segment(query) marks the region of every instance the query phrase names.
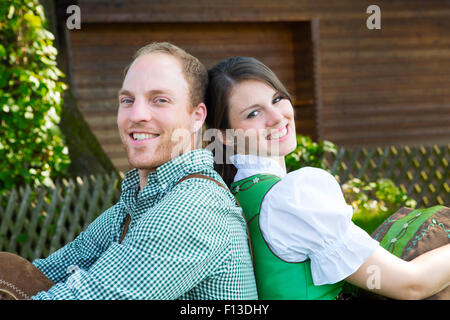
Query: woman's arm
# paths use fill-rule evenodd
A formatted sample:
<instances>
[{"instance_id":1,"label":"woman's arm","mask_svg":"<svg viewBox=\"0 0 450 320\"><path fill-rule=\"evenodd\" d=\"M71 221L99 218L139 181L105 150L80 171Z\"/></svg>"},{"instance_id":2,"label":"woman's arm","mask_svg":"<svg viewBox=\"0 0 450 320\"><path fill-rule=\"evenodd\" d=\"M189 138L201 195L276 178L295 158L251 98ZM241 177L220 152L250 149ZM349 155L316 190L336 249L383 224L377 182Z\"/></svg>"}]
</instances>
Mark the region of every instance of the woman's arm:
<instances>
[{"instance_id":1,"label":"woman's arm","mask_svg":"<svg viewBox=\"0 0 450 320\"><path fill-rule=\"evenodd\" d=\"M396 299L422 299L435 294L444 289L450 285L450 244L429 251L410 261L405 261L397 257L381 247L380 247L366 260L356 272L346 278L346 281L365 290L388 297Z\"/></svg>"}]
</instances>

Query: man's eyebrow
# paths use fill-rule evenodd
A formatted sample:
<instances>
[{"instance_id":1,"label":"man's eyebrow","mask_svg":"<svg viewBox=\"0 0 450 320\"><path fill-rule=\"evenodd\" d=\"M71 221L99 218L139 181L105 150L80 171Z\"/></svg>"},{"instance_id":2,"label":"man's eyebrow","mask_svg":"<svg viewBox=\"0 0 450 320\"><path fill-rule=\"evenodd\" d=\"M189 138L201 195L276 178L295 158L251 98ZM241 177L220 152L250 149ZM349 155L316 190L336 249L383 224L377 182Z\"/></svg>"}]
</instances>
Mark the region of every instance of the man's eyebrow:
<instances>
[{"instance_id":1,"label":"man's eyebrow","mask_svg":"<svg viewBox=\"0 0 450 320\"><path fill-rule=\"evenodd\" d=\"M133 94L128 90L124 89L120 89L118 92L118 96L125 95L129 96L133 96Z\"/></svg>"},{"instance_id":2,"label":"man's eyebrow","mask_svg":"<svg viewBox=\"0 0 450 320\"><path fill-rule=\"evenodd\" d=\"M147 94L151 95L160 94L165 94L174 95L173 91L172 91L169 89L153 89L155 90L151 90L147 91Z\"/></svg>"},{"instance_id":3,"label":"man's eyebrow","mask_svg":"<svg viewBox=\"0 0 450 320\"><path fill-rule=\"evenodd\" d=\"M173 95L173 93L171 90L167 89L153 89L155 90L150 90L146 92L148 95L163 94L168 94ZM118 92L118 96L122 95L133 96L133 93L130 91L126 89L120 89Z\"/></svg>"}]
</instances>

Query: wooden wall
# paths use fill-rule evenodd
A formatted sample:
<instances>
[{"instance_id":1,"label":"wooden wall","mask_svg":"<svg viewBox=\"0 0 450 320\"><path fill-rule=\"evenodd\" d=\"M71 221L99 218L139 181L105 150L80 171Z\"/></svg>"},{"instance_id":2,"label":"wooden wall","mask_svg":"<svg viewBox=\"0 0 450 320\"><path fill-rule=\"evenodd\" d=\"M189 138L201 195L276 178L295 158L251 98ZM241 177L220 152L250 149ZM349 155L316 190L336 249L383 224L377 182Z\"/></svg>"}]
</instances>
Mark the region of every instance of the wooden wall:
<instances>
[{"instance_id":1,"label":"wooden wall","mask_svg":"<svg viewBox=\"0 0 450 320\"><path fill-rule=\"evenodd\" d=\"M272 67L296 98L298 131L320 139L328 139L341 146L403 144L441 144L450 142L450 2L445 0L423 1L414 0L376 1L381 10L381 30L368 30L366 26L366 9L374 1L354 0L324 1L287 0L283 1L256 0L208 1L80 0L81 16L81 30L70 31L73 77L80 108L105 150L119 169L127 170L127 162L118 137L115 121L117 105L116 96L122 80L121 71L137 48L152 41L171 41L185 48L204 62L208 68L220 59L234 55L253 55Z\"/></svg>"}]
</instances>

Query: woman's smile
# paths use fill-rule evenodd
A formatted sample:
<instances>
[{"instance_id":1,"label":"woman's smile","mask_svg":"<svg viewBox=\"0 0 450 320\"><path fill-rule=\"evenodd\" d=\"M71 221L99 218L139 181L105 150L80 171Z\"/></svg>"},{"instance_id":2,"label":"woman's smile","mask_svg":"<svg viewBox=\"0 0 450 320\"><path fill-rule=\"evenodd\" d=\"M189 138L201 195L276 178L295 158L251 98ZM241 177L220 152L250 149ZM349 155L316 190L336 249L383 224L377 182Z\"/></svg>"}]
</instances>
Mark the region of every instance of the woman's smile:
<instances>
[{"instance_id":1,"label":"woman's smile","mask_svg":"<svg viewBox=\"0 0 450 320\"><path fill-rule=\"evenodd\" d=\"M289 132L289 125L287 125L275 130L271 130L272 133L267 136L266 139L272 141L276 141L280 142L285 140L288 138Z\"/></svg>"}]
</instances>

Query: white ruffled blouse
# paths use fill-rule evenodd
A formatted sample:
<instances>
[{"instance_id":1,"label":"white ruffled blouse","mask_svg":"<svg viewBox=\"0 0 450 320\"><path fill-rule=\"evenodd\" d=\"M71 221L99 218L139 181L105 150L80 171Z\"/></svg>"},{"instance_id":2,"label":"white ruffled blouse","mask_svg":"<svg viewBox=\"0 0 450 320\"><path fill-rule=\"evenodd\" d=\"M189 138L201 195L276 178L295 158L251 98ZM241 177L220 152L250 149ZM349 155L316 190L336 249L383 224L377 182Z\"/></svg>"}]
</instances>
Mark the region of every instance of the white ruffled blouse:
<instances>
[{"instance_id":1,"label":"white ruffled blouse","mask_svg":"<svg viewBox=\"0 0 450 320\"><path fill-rule=\"evenodd\" d=\"M372 238L367 233L352 222L353 208L346 203L340 186L333 176L325 170L311 167L304 167L295 171L288 173L273 159L251 155L234 155L230 159L237 169L234 182L257 174L266 173L277 175L282 178L279 182L272 187L263 200L260 213L260 226L262 234L272 251L283 260L290 262L299 262L310 259L311 263L312 278L315 285L330 284L339 282L355 272L371 255L380 244Z\"/></svg>"}]
</instances>

